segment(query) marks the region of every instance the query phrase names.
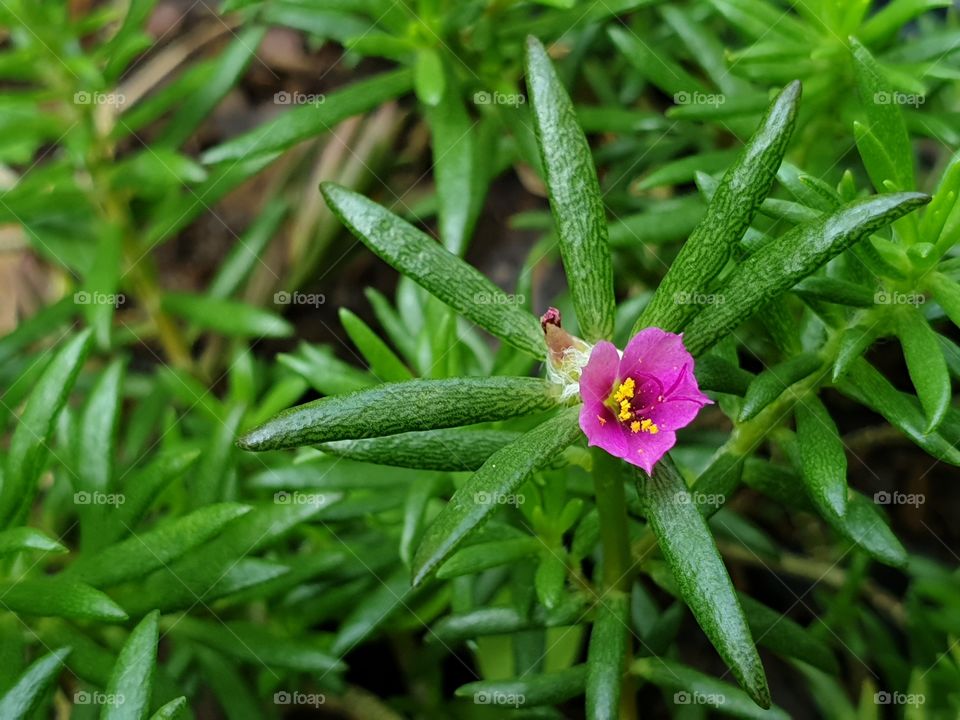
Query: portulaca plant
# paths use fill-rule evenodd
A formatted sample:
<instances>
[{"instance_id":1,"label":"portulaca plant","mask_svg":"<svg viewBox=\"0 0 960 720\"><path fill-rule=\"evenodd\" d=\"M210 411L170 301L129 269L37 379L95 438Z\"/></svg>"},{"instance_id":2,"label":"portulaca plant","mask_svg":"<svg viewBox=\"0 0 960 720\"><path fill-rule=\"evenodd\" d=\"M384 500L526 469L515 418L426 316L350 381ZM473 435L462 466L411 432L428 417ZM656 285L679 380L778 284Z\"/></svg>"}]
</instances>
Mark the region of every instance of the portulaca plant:
<instances>
[{"instance_id":1,"label":"portulaca plant","mask_svg":"<svg viewBox=\"0 0 960 720\"><path fill-rule=\"evenodd\" d=\"M328 205L359 240L410 280L504 344L492 374L389 382L293 407L240 437L242 449L264 451L309 446L342 458L436 470L475 470L449 494L433 487L406 509L412 519L403 534L412 551L398 594L432 592L443 579L478 577L531 553L541 557L533 580L537 604L502 614L473 605L470 590L430 632L446 644L529 628L590 625L586 657L551 671L467 684L458 694L522 699L528 706L557 703L583 693L588 718L608 718L633 714L635 686L645 681L686 693L716 692L728 713L761 717L776 715L756 644L777 638L776 651L830 671L834 661L818 641L735 590L707 522L743 483L815 508L842 536L883 563L902 565L905 554L876 509L846 485L846 462L836 427L817 395L828 384L877 409L917 441L956 462L955 451L934 431L945 419L943 371L921 368L921 339L904 343L923 408L890 387L861 356L871 336L848 297L869 294L853 258L893 271L914 257L931 267L951 241L912 242L940 230L958 178L954 163L929 210L919 213L931 200L905 182L887 182L886 143L864 140L864 157L882 194L867 195L846 184L837 190L800 177L815 205L767 200L794 131L801 103L801 83L788 83L774 98L749 142L718 182L700 178L710 205L643 310L617 307L605 212L591 153L572 105L541 43L528 40L526 74L532 120L576 322L545 306L540 318L515 303L477 303L505 293L459 257L377 203L331 182L320 187ZM638 582L643 575L686 605L742 690L658 653L654 626L644 638L632 630L649 596ZM785 361L756 375L741 368L734 347L757 318L780 325ZM685 428L708 414L726 416L727 438L699 473L681 461ZM770 237L750 230L758 213L774 210L797 221L782 237ZM556 499L510 523L502 514L503 504L537 491ZM550 468L581 467L593 480L587 498L563 499L584 490ZM811 299L798 329L784 314L786 294ZM500 431L489 424L530 416L523 434ZM786 461L770 464L753 456L761 446L780 448ZM869 57L861 51L865 92L876 84ZM523 358L540 361L540 378L509 372L530 366ZM905 318L907 334L926 332L922 320ZM613 342L617 328L631 326L621 351ZM897 132L885 115L872 132ZM803 641L792 642L772 630L777 626ZM722 298L722 302L695 302L698 297Z\"/></svg>"}]
</instances>

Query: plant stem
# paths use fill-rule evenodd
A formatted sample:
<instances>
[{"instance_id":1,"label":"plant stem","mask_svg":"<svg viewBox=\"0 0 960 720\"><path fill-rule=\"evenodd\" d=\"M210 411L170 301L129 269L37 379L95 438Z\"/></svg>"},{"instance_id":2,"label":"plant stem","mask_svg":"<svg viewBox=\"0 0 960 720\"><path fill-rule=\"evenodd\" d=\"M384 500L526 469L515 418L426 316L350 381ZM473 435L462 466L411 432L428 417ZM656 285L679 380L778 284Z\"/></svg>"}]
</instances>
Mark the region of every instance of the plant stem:
<instances>
[{"instance_id":1,"label":"plant stem","mask_svg":"<svg viewBox=\"0 0 960 720\"><path fill-rule=\"evenodd\" d=\"M623 482L623 464L599 448L592 448L593 472L596 504L598 510L603 562L602 570L603 594L615 593L629 595L631 584L633 566L631 558L626 500ZM632 676L625 672L621 687L620 720L629 720L637 717L634 686ZM628 642L623 668L628 668L632 660L632 642Z\"/></svg>"}]
</instances>

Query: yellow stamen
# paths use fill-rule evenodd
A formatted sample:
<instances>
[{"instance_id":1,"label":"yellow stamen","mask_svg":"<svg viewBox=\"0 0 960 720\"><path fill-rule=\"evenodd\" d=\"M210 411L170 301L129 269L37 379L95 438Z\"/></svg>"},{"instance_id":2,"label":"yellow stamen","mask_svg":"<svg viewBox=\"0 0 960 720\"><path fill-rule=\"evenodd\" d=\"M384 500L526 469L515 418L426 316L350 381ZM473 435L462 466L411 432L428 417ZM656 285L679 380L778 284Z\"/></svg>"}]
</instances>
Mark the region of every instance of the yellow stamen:
<instances>
[{"instance_id":1,"label":"yellow stamen","mask_svg":"<svg viewBox=\"0 0 960 720\"><path fill-rule=\"evenodd\" d=\"M601 426L605 426L606 422L605 418L597 414L597 418Z\"/></svg>"},{"instance_id":2,"label":"yellow stamen","mask_svg":"<svg viewBox=\"0 0 960 720\"><path fill-rule=\"evenodd\" d=\"M639 432L641 428L641 424L640 422L635 420L631 423L630 428L633 433L635 433Z\"/></svg>"}]
</instances>

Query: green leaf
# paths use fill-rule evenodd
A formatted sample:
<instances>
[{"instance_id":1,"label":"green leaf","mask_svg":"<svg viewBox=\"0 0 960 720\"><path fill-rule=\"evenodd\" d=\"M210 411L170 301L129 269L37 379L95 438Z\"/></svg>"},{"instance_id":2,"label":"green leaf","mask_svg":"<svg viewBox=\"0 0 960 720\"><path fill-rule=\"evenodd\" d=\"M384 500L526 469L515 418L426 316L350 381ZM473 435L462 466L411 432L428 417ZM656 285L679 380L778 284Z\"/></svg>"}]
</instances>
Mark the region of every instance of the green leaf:
<instances>
[{"instance_id":1,"label":"green leaf","mask_svg":"<svg viewBox=\"0 0 960 720\"><path fill-rule=\"evenodd\" d=\"M342 324L351 340L369 365L369 370L380 382L399 382L412 379L413 375L410 371L389 347L357 316L345 308L340 308L339 315Z\"/></svg>"},{"instance_id":2,"label":"green leaf","mask_svg":"<svg viewBox=\"0 0 960 720\"><path fill-rule=\"evenodd\" d=\"M518 438L520 434L509 431L461 429L443 429L418 432L404 433L376 438L338 441L319 445L318 449L331 454L357 461L417 469L447 471L476 471L494 453Z\"/></svg>"},{"instance_id":3,"label":"green leaf","mask_svg":"<svg viewBox=\"0 0 960 720\"><path fill-rule=\"evenodd\" d=\"M56 418L66 402L90 348L92 330L86 329L63 344L43 372L33 389L10 441L0 496L0 528L9 525L29 506L36 492L35 486L48 451L47 442L52 432Z\"/></svg>"},{"instance_id":4,"label":"green leaf","mask_svg":"<svg viewBox=\"0 0 960 720\"><path fill-rule=\"evenodd\" d=\"M536 537L525 537L479 543L463 548L451 556L437 571L437 578L448 579L465 575L475 574L491 568L515 562L521 559L535 556L544 549L543 541Z\"/></svg>"},{"instance_id":5,"label":"green leaf","mask_svg":"<svg viewBox=\"0 0 960 720\"><path fill-rule=\"evenodd\" d=\"M779 239L762 246L735 268L720 292L724 301L708 305L695 317L686 330L684 340L688 349L695 357L707 349L762 307L838 254L883 227L929 201L929 197L919 193L896 193L879 195L850 203L837 211L827 214L815 222L798 226Z\"/></svg>"},{"instance_id":6,"label":"green leaf","mask_svg":"<svg viewBox=\"0 0 960 720\"><path fill-rule=\"evenodd\" d=\"M159 612L155 611L146 616L131 632L118 657L105 693L123 699L119 702L105 704L100 720L137 720L148 717L153 684L156 667L156 660L159 635Z\"/></svg>"},{"instance_id":7,"label":"green leaf","mask_svg":"<svg viewBox=\"0 0 960 720\"><path fill-rule=\"evenodd\" d=\"M581 334L589 341L609 339L613 334L615 310L612 263L608 243L606 216L590 148L578 122L571 100L562 85L542 44L532 36L527 39L526 75L538 144L558 236L561 254Z\"/></svg>"},{"instance_id":8,"label":"green leaf","mask_svg":"<svg viewBox=\"0 0 960 720\"><path fill-rule=\"evenodd\" d=\"M946 362L936 334L930 327L922 313L917 309L905 310L900 313L897 323L897 333L902 346L909 374L927 418L925 430L928 433L936 429L943 420L950 407L952 396L951 384Z\"/></svg>"},{"instance_id":9,"label":"green leaf","mask_svg":"<svg viewBox=\"0 0 960 720\"><path fill-rule=\"evenodd\" d=\"M219 102L241 78L250 64L268 28L254 25L242 29L238 34L234 34L234 40L218 57L210 78L197 89L183 97L180 107L167 124L155 144L179 147L188 139L204 119L208 117Z\"/></svg>"},{"instance_id":10,"label":"green leaf","mask_svg":"<svg viewBox=\"0 0 960 720\"><path fill-rule=\"evenodd\" d=\"M846 373L851 363L861 357L867 349L880 335L884 328L879 322L862 322L845 329L841 337L832 373L832 380L835 382Z\"/></svg>"},{"instance_id":11,"label":"green leaf","mask_svg":"<svg viewBox=\"0 0 960 720\"><path fill-rule=\"evenodd\" d=\"M556 705L583 694L585 689L587 673L587 665L579 665L562 670L530 675L512 679L481 681L469 683L460 687L455 692L455 696L463 698L473 698L474 704L487 704L511 707L535 707L545 705Z\"/></svg>"},{"instance_id":12,"label":"green leaf","mask_svg":"<svg viewBox=\"0 0 960 720\"><path fill-rule=\"evenodd\" d=\"M252 337L287 337L293 334L294 327L276 314L249 305L243 302L194 293L166 293L163 298L164 309L189 321L198 327L211 330L227 336Z\"/></svg>"},{"instance_id":13,"label":"green leaf","mask_svg":"<svg viewBox=\"0 0 960 720\"><path fill-rule=\"evenodd\" d=\"M682 596L697 621L741 685L758 705L769 709L771 702L764 671L736 593L705 520L692 500L686 485L669 456L665 456L656 466L652 478L638 472L641 496L645 513Z\"/></svg>"},{"instance_id":14,"label":"green leaf","mask_svg":"<svg viewBox=\"0 0 960 720\"><path fill-rule=\"evenodd\" d=\"M101 547L125 535L138 525L141 519L156 498L168 485L181 476L190 468L200 455L199 449L190 451L170 452L161 454L143 468L133 472L124 487L125 493L115 494L118 502L103 520L103 527L97 529L95 535L96 547ZM79 504L83 501L89 502L89 498L83 498L79 492L73 500Z\"/></svg>"},{"instance_id":15,"label":"green leaf","mask_svg":"<svg viewBox=\"0 0 960 720\"><path fill-rule=\"evenodd\" d=\"M444 95L445 87L445 75L442 61L438 52L432 48L422 48L417 51L415 56L413 84L418 99L426 105L432 107L438 105Z\"/></svg>"},{"instance_id":16,"label":"green leaf","mask_svg":"<svg viewBox=\"0 0 960 720\"><path fill-rule=\"evenodd\" d=\"M914 442L936 458L960 467L960 451L950 442L937 432L928 433L926 429L928 422L915 398L900 392L878 371L862 357L851 364L847 374L838 386L840 390L881 415L892 425L898 428Z\"/></svg>"},{"instance_id":17,"label":"green leaf","mask_svg":"<svg viewBox=\"0 0 960 720\"><path fill-rule=\"evenodd\" d=\"M128 617L124 610L105 594L85 584L55 577L38 579L26 579L18 582L0 581L0 596L4 609L13 611L25 616L56 617L97 620L105 623L123 621Z\"/></svg>"},{"instance_id":18,"label":"green leaf","mask_svg":"<svg viewBox=\"0 0 960 720\"><path fill-rule=\"evenodd\" d=\"M778 398L793 384L817 371L821 366L821 359L814 353L803 353L766 369L756 376L747 389L738 419L742 423L757 416L761 411Z\"/></svg>"},{"instance_id":19,"label":"green leaf","mask_svg":"<svg viewBox=\"0 0 960 720\"><path fill-rule=\"evenodd\" d=\"M751 373L716 355L705 355L698 359L695 369L695 374L700 390L733 394L742 396L747 392L754 377Z\"/></svg>"},{"instance_id":20,"label":"green leaf","mask_svg":"<svg viewBox=\"0 0 960 720\"><path fill-rule=\"evenodd\" d=\"M341 497L336 492L313 496L310 503L285 503L275 500L272 504L255 506L253 510L225 526L218 536L141 581L136 588L122 598L125 606L133 613L157 608L164 612L193 607L199 599L208 602L241 589L265 582L289 570L285 567L252 560L244 561L264 548L286 536L298 525L311 519Z\"/></svg>"},{"instance_id":21,"label":"green leaf","mask_svg":"<svg viewBox=\"0 0 960 720\"><path fill-rule=\"evenodd\" d=\"M847 503L847 463L844 445L831 416L817 396L808 396L796 404L794 410L801 463L801 473L807 489L818 508L826 507L839 516L845 515Z\"/></svg>"},{"instance_id":22,"label":"green leaf","mask_svg":"<svg viewBox=\"0 0 960 720\"><path fill-rule=\"evenodd\" d=\"M34 550L45 552L65 553L69 550L59 542L52 539L40 531L29 527L19 527L0 532L0 557L28 550Z\"/></svg>"},{"instance_id":23,"label":"green leaf","mask_svg":"<svg viewBox=\"0 0 960 720\"><path fill-rule=\"evenodd\" d=\"M850 44L854 58L854 66L861 103L865 110L869 134L874 136L890 161L894 175L886 179L894 181L898 190L911 190L915 187L913 150L900 108L894 96L895 89L890 84L879 65L864 45L854 38L850 38ZM883 185L877 185L877 179L871 171L871 178L878 189L882 189Z\"/></svg>"},{"instance_id":24,"label":"green leaf","mask_svg":"<svg viewBox=\"0 0 960 720\"><path fill-rule=\"evenodd\" d=\"M547 381L531 378L489 377L468 377L437 380L414 380L380 385L370 389L313 401L290 409L241 437L237 443L244 449L258 451L295 447L338 440L376 437L411 431L450 427L503 419L547 410L557 406L552 387Z\"/></svg>"},{"instance_id":25,"label":"green leaf","mask_svg":"<svg viewBox=\"0 0 960 720\"><path fill-rule=\"evenodd\" d=\"M222 261L216 274L207 287L206 294L211 297L225 298L236 292L258 264L264 262L260 259L287 213L289 208L284 200L273 200L264 207L253 222L237 240L236 244L227 257Z\"/></svg>"},{"instance_id":26,"label":"green leaf","mask_svg":"<svg viewBox=\"0 0 960 720\"><path fill-rule=\"evenodd\" d=\"M816 276L811 276L798 283L792 291L805 298L822 301L854 307L872 307L875 303L875 294L873 290L862 285L830 277Z\"/></svg>"},{"instance_id":27,"label":"green leaf","mask_svg":"<svg viewBox=\"0 0 960 720\"><path fill-rule=\"evenodd\" d=\"M6 720L22 720L33 717L48 690L53 683L70 652L70 648L60 648L32 663L0 700L0 716Z\"/></svg>"},{"instance_id":28,"label":"green leaf","mask_svg":"<svg viewBox=\"0 0 960 720\"><path fill-rule=\"evenodd\" d=\"M932 273L928 280L934 298L954 325L960 327L960 285L939 273Z\"/></svg>"},{"instance_id":29,"label":"green leaf","mask_svg":"<svg viewBox=\"0 0 960 720\"><path fill-rule=\"evenodd\" d=\"M255 129L208 150L201 156L202 162L209 164L242 160L251 156L258 156L284 150L295 144L328 131L344 119L363 113L407 92L411 88L412 78L410 70L398 70L375 76L355 83L346 88L338 90L325 97L323 102L300 105L284 113L275 119Z\"/></svg>"},{"instance_id":30,"label":"green leaf","mask_svg":"<svg viewBox=\"0 0 960 720\"><path fill-rule=\"evenodd\" d=\"M69 576L96 587L108 587L144 576L172 562L220 533L224 527L235 519L249 512L251 507L230 503L207 506L181 517L92 554L84 554L66 571Z\"/></svg>"},{"instance_id":31,"label":"green leaf","mask_svg":"<svg viewBox=\"0 0 960 720\"><path fill-rule=\"evenodd\" d=\"M154 714L150 716L150 720L177 720L182 716L186 709L187 705L187 699L184 695L169 702L158 708Z\"/></svg>"},{"instance_id":32,"label":"green leaf","mask_svg":"<svg viewBox=\"0 0 960 720\"><path fill-rule=\"evenodd\" d=\"M76 491L107 493L112 489L116 454L116 441L119 424L124 373L124 362L118 358L99 377L90 394L79 424L77 455L77 476L74 483ZM103 507L91 504L78 506L81 518L81 536L87 545L97 531L98 517L102 515Z\"/></svg>"},{"instance_id":33,"label":"green leaf","mask_svg":"<svg viewBox=\"0 0 960 720\"><path fill-rule=\"evenodd\" d=\"M232 621L228 623L203 621L190 617L183 617L173 627L172 632L178 636L186 637L260 668L283 668L308 673L324 673L346 669L345 665L320 647L315 637L306 636L294 638L288 637L269 627L245 621Z\"/></svg>"},{"instance_id":34,"label":"green leaf","mask_svg":"<svg viewBox=\"0 0 960 720\"><path fill-rule=\"evenodd\" d=\"M547 463L575 440L580 432L578 421L579 408L567 408L522 436L516 441L493 454L465 485L456 491L448 504L428 529L416 553L413 564L413 584L418 585L455 551L462 541L495 511L501 503L509 500L521 484L533 471Z\"/></svg>"},{"instance_id":35,"label":"green leaf","mask_svg":"<svg viewBox=\"0 0 960 720\"><path fill-rule=\"evenodd\" d=\"M835 656L829 645L810 631L784 615L751 598L742 592L738 595L746 616L751 632L757 643L785 657L799 659L830 674L837 675L840 669Z\"/></svg>"},{"instance_id":36,"label":"green leaf","mask_svg":"<svg viewBox=\"0 0 960 720\"><path fill-rule=\"evenodd\" d=\"M697 311L699 305L677 301L680 294L706 294L709 290L708 284L727 264L734 246L743 236L771 188L794 129L801 92L800 82L794 82L784 88L771 105L757 130L746 145L735 163L725 173L712 197L705 214L684 245L649 303L635 324L631 335L648 326L656 326L674 332L680 331Z\"/></svg>"},{"instance_id":37,"label":"green leaf","mask_svg":"<svg viewBox=\"0 0 960 720\"><path fill-rule=\"evenodd\" d=\"M375 589L360 600L343 621L331 648L331 652L338 657L344 656L366 639L370 638L373 633L390 619L391 615L401 606L408 607L411 600L411 590L407 568L401 566L388 578L380 582Z\"/></svg>"},{"instance_id":38,"label":"green leaf","mask_svg":"<svg viewBox=\"0 0 960 720\"><path fill-rule=\"evenodd\" d=\"M631 666L631 672L656 685L675 691L673 702L678 705L685 705L693 703L708 705L714 711L735 717L759 720L787 720L791 716L776 706L766 710L759 708L746 693L729 684L675 661L663 658L641 658L634 661Z\"/></svg>"},{"instance_id":39,"label":"green leaf","mask_svg":"<svg viewBox=\"0 0 960 720\"><path fill-rule=\"evenodd\" d=\"M426 114L433 140L431 144L438 206L438 220L440 236L446 249L462 257L465 252L484 199L487 181L482 172L483 158L479 156L478 142L483 125L479 125L468 114L458 93L451 89L446 92L438 105L427 110Z\"/></svg>"},{"instance_id":40,"label":"green leaf","mask_svg":"<svg viewBox=\"0 0 960 720\"><path fill-rule=\"evenodd\" d=\"M333 183L325 182L320 186L325 198L332 210L357 238L379 257L465 317L511 345L538 358L544 358L546 353L542 331L536 318L523 309L478 271L403 220L369 199Z\"/></svg>"},{"instance_id":41,"label":"green leaf","mask_svg":"<svg viewBox=\"0 0 960 720\"><path fill-rule=\"evenodd\" d=\"M589 643L586 685L586 712L588 720L614 720L620 716L620 701L627 656L628 643L631 637L629 622L629 607L628 594L613 590L603 596L598 604Z\"/></svg>"}]
</instances>

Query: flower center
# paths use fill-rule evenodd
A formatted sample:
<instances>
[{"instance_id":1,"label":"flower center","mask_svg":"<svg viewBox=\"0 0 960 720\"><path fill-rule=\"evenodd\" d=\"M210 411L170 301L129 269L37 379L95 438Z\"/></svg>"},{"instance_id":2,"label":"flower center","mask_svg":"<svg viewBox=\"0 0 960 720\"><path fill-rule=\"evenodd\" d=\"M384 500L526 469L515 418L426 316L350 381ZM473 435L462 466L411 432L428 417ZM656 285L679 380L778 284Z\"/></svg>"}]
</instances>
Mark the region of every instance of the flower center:
<instances>
[{"instance_id":1,"label":"flower center","mask_svg":"<svg viewBox=\"0 0 960 720\"><path fill-rule=\"evenodd\" d=\"M631 376L624 380L608 398L605 404L610 408L620 422L624 424L628 424L632 433L646 432L650 434L658 434L659 427L648 418L644 418L634 407L637 389L636 382Z\"/></svg>"}]
</instances>

